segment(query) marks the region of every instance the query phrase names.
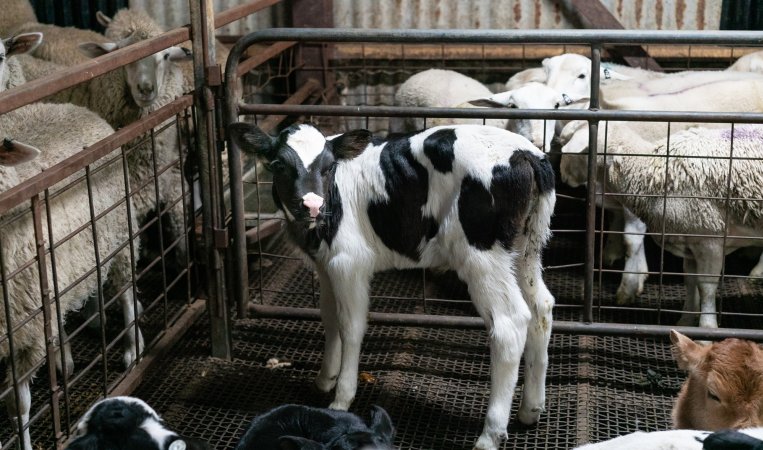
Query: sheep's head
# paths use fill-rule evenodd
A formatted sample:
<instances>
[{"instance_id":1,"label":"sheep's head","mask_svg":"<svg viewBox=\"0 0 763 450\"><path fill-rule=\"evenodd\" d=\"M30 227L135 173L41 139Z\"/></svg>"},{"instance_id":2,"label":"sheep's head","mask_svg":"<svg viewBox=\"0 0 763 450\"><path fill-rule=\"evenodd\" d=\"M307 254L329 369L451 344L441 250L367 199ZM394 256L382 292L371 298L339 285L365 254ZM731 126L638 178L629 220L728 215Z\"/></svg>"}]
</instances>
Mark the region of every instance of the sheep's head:
<instances>
[{"instance_id":1,"label":"sheep's head","mask_svg":"<svg viewBox=\"0 0 763 450\"><path fill-rule=\"evenodd\" d=\"M728 428L746 428L763 426L763 348L753 342L737 339L728 339L709 345L701 345L672 329L670 338L674 346L674 356L680 368L688 371L688 377L681 389L672 414L675 427L715 431Z\"/></svg>"},{"instance_id":2,"label":"sheep's head","mask_svg":"<svg viewBox=\"0 0 763 450\"><path fill-rule=\"evenodd\" d=\"M587 183L588 175L587 163L588 159L587 154L589 139L588 127L586 121L572 121L565 126L560 135L560 142L562 142L562 156L560 166L560 173L562 181L572 187L577 187Z\"/></svg>"},{"instance_id":3,"label":"sheep's head","mask_svg":"<svg viewBox=\"0 0 763 450\"><path fill-rule=\"evenodd\" d=\"M288 221L310 229L320 226L326 212L325 201L328 197L329 179L338 160L352 158L364 150L371 141L371 133L366 130L356 130L328 139L316 128L308 124L294 125L282 131L277 138L273 138L254 125L240 122L229 125L228 130L232 140L243 150L254 154L267 161L267 167L273 174L273 192L275 203L284 213Z\"/></svg>"},{"instance_id":4,"label":"sheep's head","mask_svg":"<svg viewBox=\"0 0 763 450\"><path fill-rule=\"evenodd\" d=\"M126 82L129 88L131 96L135 104L141 108L151 108L161 96L164 91L164 83L170 70L179 77L180 73L174 63L191 59L192 55L190 50L180 47L171 47L129 64L124 68ZM94 58L125 47L141 40L139 35L133 34L117 42L97 43L90 42L80 44L80 50L89 57Z\"/></svg>"},{"instance_id":5,"label":"sheep's head","mask_svg":"<svg viewBox=\"0 0 763 450\"><path fill-rule=\"evenodd\" d=\"M42 33L24 33L10 38L1 40L0 43L0 91L7 89L10 76L10 70L8 60L11 56L28 53L34 50L42 41L43 36Z\"/></svg>"},{"instance_id":6,"label":"sheep's head","mask_svg":"<svg viewBox=\"0 0 763 450\"><path fill-rule=\"evenodd\" d=\"M570 53L544 59L541 63L546 74L546 84L559 92L565 93L570 96L579 97L586 97L590 96L591 73L591 60L585 56ZM606 77L621 80L630 79L608 68L605 75L605 70L602 66L600 69L602 79Z\"/></svg>"},{"instance_id":7,"label":"sheep's head","mask_svg":"<svg viewBox=\"0 0 763 450\"><path fill-rule=\"evenodd\" d=\"M525 109L558 109L573 103L584 102L588 100L588 96L579 96L574 98L566 94L562 94L544 84L536 82L530 82L517 89L496 94L483 99L474 100L469 103L475 106L498 107ZM533 119L518 118L509 120L507 128L511 131L521 135L529 140L537 147L547 152L549 151L555 131L555 120Z\"/></svg>"}]
</instances>

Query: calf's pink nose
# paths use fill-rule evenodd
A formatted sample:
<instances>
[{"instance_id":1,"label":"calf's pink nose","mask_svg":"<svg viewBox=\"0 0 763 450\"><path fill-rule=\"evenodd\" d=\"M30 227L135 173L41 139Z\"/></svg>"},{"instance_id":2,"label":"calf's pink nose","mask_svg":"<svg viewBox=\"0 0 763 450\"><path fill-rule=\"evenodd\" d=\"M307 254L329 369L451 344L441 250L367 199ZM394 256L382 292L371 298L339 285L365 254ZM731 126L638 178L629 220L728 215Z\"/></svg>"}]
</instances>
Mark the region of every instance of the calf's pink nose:
<instances>
[{"instance_id":1,"label":"calf's pink nose","mask_svg":"<svg viewBox=\"0 0 763 450\"><path fill-rule=\"evenodd\" d=\"M309 213L311 218L316 218L319 213L320 208L323 204L323 198L314 193L310 192L302 197L303 201L303 205L309 209Z\"/></svg>"}]
</instances>

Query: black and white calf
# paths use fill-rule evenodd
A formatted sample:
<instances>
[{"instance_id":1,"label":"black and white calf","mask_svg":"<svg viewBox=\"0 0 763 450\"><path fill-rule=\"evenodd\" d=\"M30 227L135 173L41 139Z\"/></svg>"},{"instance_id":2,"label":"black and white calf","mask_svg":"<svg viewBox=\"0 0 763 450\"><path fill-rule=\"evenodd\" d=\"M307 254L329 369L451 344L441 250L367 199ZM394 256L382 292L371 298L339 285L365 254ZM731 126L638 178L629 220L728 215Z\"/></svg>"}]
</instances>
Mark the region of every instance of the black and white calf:
<instances>
[{"instance_id":1,"label":"black and white calf","mask_svg":"<svg viewBox=\"0 0 763 450\"><path fill-rule=\"evenodd\" d=\"M518 418L525 424L535 424L544 408L547 355L554 299L542 280L540 254L549 236L549 225L555 202L554 174L545 156L526 139L505 130L489 126L465 125L437 127L387 141L374 139L366 129L327 138L311 125L291 126L274 139L252 124L236 123L229 126L230 137L243 149L266 159L273 174L273 195L286 216L290 235L315 263L321 287L320 309L326 337L324 359L316 383L323 392L337 388L331 408L346 410L356 394L360 348L367 324L370 279L375 272L393 268L450 267L467 285L474 305L486 323L491 344L491 392L484 430L474 447L480 449L495 449L505 437L520 360L524 350L526 383Z\"/></svg>"},{"instance_id":2,"label":"black and white calf","mask_svg":"<svg viewBox=\"0 0 763 450\"><path fill-rule=\"evenodd\" d=\"M356 415L345 411L338 411L301 405L287 404L273 409L255 418L236 447L236 450L392 450L394 430L390 417L383 408L374 405L367 422Z\"/></svg>"},{"instance_id":3,"label":"black and white calf","mask_svg":"<svg viewBox=\"0 0 763 450\"><path fill-rule=\"evenodd\" d=\"M95 404L82 418L77 429L79 436L68 446L66 450L101 450L105 449L124 450L212 450L208 444L198 439L183 437L168 429L157 413L147 404L138 398L122 396L103 399Z\"/></svg>"}]
</instances>

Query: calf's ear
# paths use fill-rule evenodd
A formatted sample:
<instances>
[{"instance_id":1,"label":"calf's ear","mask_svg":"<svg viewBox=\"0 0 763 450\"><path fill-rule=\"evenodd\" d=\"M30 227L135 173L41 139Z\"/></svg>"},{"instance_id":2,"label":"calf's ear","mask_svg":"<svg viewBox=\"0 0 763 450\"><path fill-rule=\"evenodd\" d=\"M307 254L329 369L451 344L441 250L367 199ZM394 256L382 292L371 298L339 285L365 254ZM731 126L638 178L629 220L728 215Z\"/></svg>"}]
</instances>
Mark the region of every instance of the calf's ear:
<instances>
[{"instance_id":1,"label":"calf's ear","mask_svg":"<svg viewBox=\"0 0 763 450\"><path fill-rule=\"evenodd\" d=\"M238 122L228 125L228 133L232 141L244 151L260 155L270 159L274 156L275 144L275 139L270 136L255 125L242 122Z\"/></svg>"},{"instance_id":2,"label":"calf's ear","mask_svg":"<svg viewBox=\"0 0 763 450\"><path fill-rule=\"evenodd\" d=\"M387 412L381 407L373 404L370 414L369 428L371 429L376 436L382 438L386 443L391 444L393 440L395 432L393 424L391 419Z\"/></svg>"},{"instance_id":3,"label":"calf's ear","mask_svg":"<svg viewBox=\"0 0 763 450\"><path fill-rule=\"evenodd\" d=\"M278 439L279 450L325 450L324 445L312 440L305 438L294 436L285 436Z\"/></svg>"},{"instance_id":4,"label":"calf's ear","mask_svg":"<svg viewBox=\"0 0 763 450\"><path fill-rule=\"evenodd\" d=\"M670 330L670 337L673 344L673 354L680 369L690 370L698 365L704 355L705 351L704 347L701 345L696 343L688 337L674 330Z\"/></svg>"},{"instance_id":5,"label":"calf's ear","mask_svg":"<svg viewBox=\"0 0 763 450\"><path fill-rule=\"evenodd\" d=\"M348 132L337 137L330 141L331 143L332 152L337 159L352 159L362 153L371 141L372 137L372 133L370 131L361 129Z\"/></svg>"}]
</instances>

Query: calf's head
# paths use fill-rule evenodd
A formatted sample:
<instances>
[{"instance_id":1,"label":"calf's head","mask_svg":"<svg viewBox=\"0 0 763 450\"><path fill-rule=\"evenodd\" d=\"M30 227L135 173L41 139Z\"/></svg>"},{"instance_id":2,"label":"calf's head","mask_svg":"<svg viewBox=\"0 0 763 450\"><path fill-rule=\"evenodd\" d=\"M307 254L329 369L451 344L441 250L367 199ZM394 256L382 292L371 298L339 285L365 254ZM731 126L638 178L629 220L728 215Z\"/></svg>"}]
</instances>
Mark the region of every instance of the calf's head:
<instances>
[{"instance_id":1,"label":"calf's head","mask_svg":"<svg viewBox=\"0 0 763 450\"><path fill-rule=\"evenodd\" d=\"M333 178L333 171L338 161L353 158L362 152L371 141L371 133L366 130L356 130L328 139L319 130L308 124L294 125L284 130L275 138L270 136L254 125L239 122L229 125L228 130L231 139L243 150L255 154L266 161L266 167L273 173L273 193L275 202L290 222L303 222L312 228L325 210L325 204Z\"/></svg>"},{"instance_id":2,"label":"calf's head","mask_svg":"<svg viewBox=\"0 0 763 450\"><path fill-rule=\"evenodd\" d=\"M673 410L673 421L676 428L707 430L712 431L729 428L746 428L763 426L763 348L753 342L737 339L728 339L709 345L701 345L672 329L670 338L674 345L674 355L680 368L688 371L688 378L682 387Z\"/></svg>"}]
</instances>

